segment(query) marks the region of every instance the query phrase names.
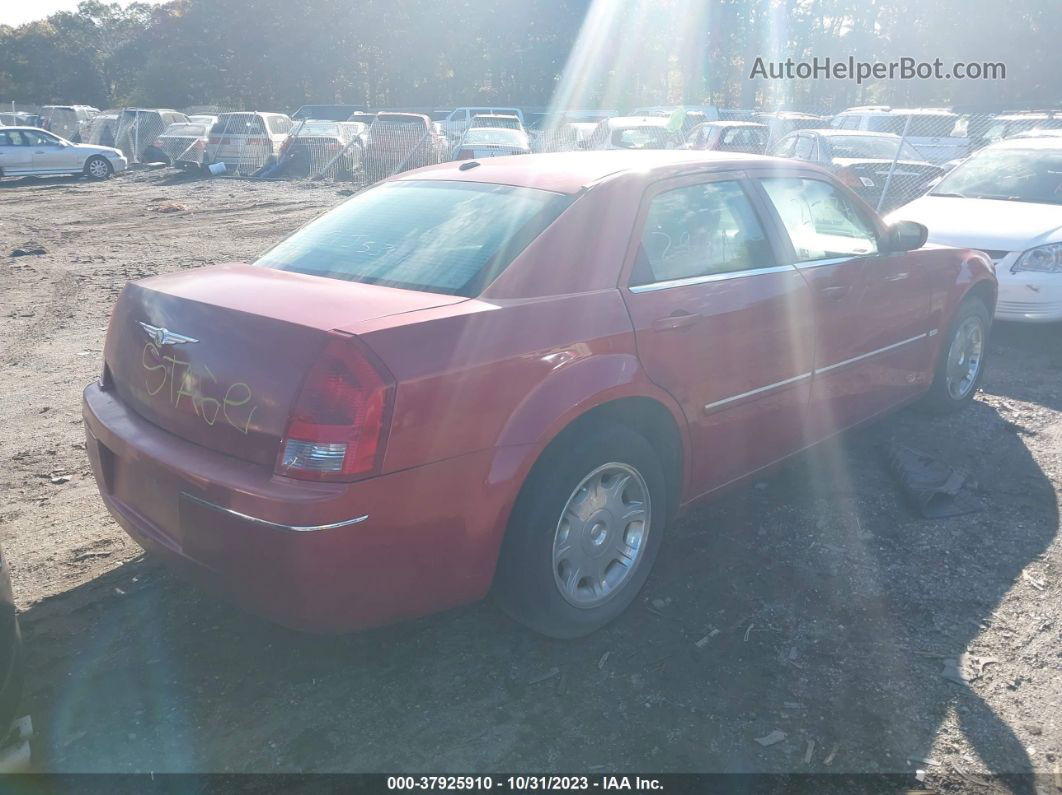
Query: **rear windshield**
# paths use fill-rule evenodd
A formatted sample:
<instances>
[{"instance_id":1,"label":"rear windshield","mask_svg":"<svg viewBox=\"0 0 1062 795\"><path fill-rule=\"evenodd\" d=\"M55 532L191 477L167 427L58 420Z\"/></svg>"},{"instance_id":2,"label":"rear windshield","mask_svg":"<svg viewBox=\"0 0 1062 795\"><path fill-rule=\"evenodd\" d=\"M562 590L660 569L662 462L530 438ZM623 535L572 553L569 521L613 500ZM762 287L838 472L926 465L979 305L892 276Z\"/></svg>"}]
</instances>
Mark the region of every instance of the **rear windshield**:
<instances>
[{"instance_id":1,"label":"rear windshield","mask_svg":"<svg viewBox=\"0 0 1062 795\"><path fill-rule=\"evenodd\" d=\"M245 135L264 135L265 131L260 118L255 113L234 113L220 116L211 129L211 134Z\"/></svg>"},{"instance_id":2,"label":"rear windshield","mask_svg":"<svg viewBox=\"0 0 1062 795\"><path fill-rule=\"evenodd\" d=\"M827 137L833 157L840 158L865 159L894 159L897 155L897 149L902 140L884 137L866 136L849 136L835 135ZM923 157L904 141L899 153L899 157L905 160L922 161Z\"/></svg>"},{"instance_id":3,"label":"rear windshield","mask_svg":"<svg viewBox=\"0 0 1062 795\"><path fill-rule=\"evenodd\" d=\"M193 123L175 123L166 128L163 134L167 136L202 136L205 132L205 125Z\"/></svg>"},{"instance_id":4,"label":"rear windshield","mask_svg":"<svg viewBox=\"0 0 1062 795\"><path fill-rule=\"evenodd\" d=\"M637 127L617 129L612 132L612 144L617 147L631 149L647 149L666 148L672 139L671 134L663 127Z\"/></svg>"},{"instance_id":5,"label":"rear windshield","mask_svg":"<svg viewBox=\"0 0 1062 795\"><path fill-rule=\"evenodd\" d=\"M256 264L271 268L370 284L455 295L474 296L480 292L571 203L572 197L543 190L479 183L410 180L386 184L358 195L307 225L263 255Z\"/></svg>"},{"instance_id":6,"label":"rear windshield","mask_svg":"<svg viewBox=\"0 0 1062 795\"><path fill-rule=\"evenodd\" d=\"M907 130L907 135L911 137L951 137L956 121L956 117L943 114L907 115L896 115L872 116L868 122L868 129L875 132L886 132L900 135L904 133L908 118L910 118L910 124Z\"/></svg>"},{"instance_id":7,"label":"rear windshield","mask_svg":"<svg viewBox=\"0 0 1062 795\"><path fill-rule=\"evenodd\" d=\"M471 128L463 139L464 144L479 145L488 145L522 147L526 147L528 142L525 134L519 131L505 128Z\"/></svg>"}]
</instances>

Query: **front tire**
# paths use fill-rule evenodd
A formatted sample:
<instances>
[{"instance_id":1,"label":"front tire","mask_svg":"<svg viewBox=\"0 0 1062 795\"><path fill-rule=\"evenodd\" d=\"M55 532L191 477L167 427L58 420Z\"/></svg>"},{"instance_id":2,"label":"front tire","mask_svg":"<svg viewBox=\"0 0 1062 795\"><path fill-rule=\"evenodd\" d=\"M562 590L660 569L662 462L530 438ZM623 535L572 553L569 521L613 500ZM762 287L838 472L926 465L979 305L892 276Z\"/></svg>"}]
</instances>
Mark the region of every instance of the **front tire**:
<instances>
[{"instance_id":1,"label":"front tire","mask_svg":"<svg viewBox=\"0 0 1062 795\"><path fill-rule=\"evenodd\" d=\"M98 180L103 180L109 178L113 173L113 168L109 161L104 157L100 156L92 156L86 162L84 168L84 174L91 179Z\"/></svg>"},{"instance_id":2,"label":"front tire","mask_svg":"<svg viewBox=\"0 0 1062 795\"><path fill-rule=\"evenodd\" d=\"M932 386L926 397L925 404L927 408L938 413L948 413L960 410L971 402L983 377L988 336L991 325L991 316L988 308L982 300L975 296L969 296L959 305L940 354Z\"/></svg>"},{"instance_id":3,"label":"front tire","mask_svg":"<svg viewBox=\"0 0 1062 795\"><path fill-rule=\"evenodd\" d=\"M620 615L637 596L655 561L668 519L668 495L663 468L652 446L643 436L624 426L611 423L584 428L551 447L536 464L516 503L506 534L495 578L495 593L500 606L514 619L549 637L574 638L594 632Z\"/></svg>"}]
</instances>

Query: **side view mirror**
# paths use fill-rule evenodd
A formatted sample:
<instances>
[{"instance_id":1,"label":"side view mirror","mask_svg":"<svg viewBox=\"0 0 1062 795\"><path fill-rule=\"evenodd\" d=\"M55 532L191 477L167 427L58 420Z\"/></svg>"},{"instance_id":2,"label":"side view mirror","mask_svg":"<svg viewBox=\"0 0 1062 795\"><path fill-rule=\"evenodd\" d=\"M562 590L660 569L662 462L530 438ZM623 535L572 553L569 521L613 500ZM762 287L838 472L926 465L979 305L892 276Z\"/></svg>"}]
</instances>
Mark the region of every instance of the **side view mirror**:
<instances>
[{"instance_id":1,"label":"side view mirror","mask_svg":"<svg viewBox=\"0 0 1062 795\"><path fill-rule=\"evenodd\" d=\"M922 224L913 221L901 220L892 224L888 227L887 246L887 252L900 252L916 250L924 246L928 238L928 228Z\"/></svg>"}]
</instances>

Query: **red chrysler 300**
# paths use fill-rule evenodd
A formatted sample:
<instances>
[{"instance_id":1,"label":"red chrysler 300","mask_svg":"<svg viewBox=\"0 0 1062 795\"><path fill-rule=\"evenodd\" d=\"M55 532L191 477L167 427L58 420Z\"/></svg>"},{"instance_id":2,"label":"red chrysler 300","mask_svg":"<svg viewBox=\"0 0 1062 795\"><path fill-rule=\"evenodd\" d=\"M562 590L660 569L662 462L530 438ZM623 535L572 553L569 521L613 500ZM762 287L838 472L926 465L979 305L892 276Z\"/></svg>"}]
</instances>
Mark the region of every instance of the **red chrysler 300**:
<instances>
[{"instance_id":1,"label":"red chrysler 300","mask_svg":"<svg viewBox=\"0 0 1062 795\"><path fill-rule=\"evenodd\" d=\"M548 154L443 164L412 172L363 192L300 229L252 264L230 264L145 279L125 287L110 322L103 374L83 395L89 455L106 506L139 544L285 626L343 632L477 600L492 589L508 613L549 636L573 637L601 627L628 606L649 574L670 520L685 507L823 439L918 398L944 410L967 404L978 385L997 290L990 261L981 252L924 246L926 228L907 221L888 227L849 190L814 166L758 156L647 151Z\"/></svg>"}]
</instances>

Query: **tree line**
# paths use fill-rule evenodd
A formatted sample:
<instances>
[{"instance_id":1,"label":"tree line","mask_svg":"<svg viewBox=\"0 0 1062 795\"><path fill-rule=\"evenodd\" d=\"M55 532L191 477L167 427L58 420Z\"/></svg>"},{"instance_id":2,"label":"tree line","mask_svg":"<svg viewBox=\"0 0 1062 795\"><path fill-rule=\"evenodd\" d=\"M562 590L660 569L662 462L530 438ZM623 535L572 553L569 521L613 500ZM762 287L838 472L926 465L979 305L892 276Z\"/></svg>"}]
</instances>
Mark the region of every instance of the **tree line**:
<instances>
[{"instance_id":1,"label":"tree line","mask_svg":"<svg viewBox=\"0 0 1062 795\"><path fill-rule=\"evenodd\" d=\"M86 0L73 12L60 12L18 27L0 26L0 102L91 104L101 108L134 105L178 108L207 105L289 111L304 103L362 103L372 107L440 107L489 102L543 107L559 96L566 107L629 107L671 103L777 107L822 112L854 104L979 106L994 109L1057 106L1062 52L1057 0L1011 0L1003 7L995 0L513 0L173 0L161 5L134 3L129 6ZM903 57L924 61L1005 63L1006 80L881 79L864 82L824 78L771 80L752 76L756 61L810 60L814 58L887 62Z\"/></svg>"}]
</instances>

